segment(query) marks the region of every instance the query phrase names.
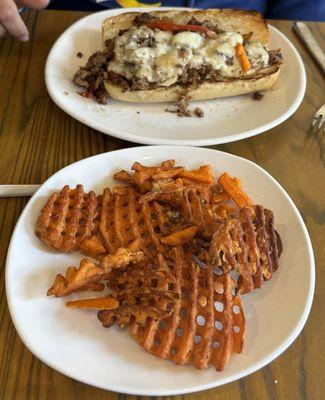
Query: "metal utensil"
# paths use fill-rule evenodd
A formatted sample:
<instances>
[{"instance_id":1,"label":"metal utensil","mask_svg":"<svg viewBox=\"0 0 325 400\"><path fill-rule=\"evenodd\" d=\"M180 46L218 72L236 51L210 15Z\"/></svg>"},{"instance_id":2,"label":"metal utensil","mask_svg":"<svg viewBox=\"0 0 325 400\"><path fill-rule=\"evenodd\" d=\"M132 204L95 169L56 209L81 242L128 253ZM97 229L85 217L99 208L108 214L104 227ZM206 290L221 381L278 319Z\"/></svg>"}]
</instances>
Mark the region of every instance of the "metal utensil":
<instances>
[{"instance_id":1,"label":"metal utensil","mask_svg":"<svg viewBox=\"0 0 325 400\"><path fill-rule=\"evenodd\" d=\"M33 195L40 187L42 185L23 185L17 184L19 185L0 185L0 198L9 197L29 197Z\"/></svg>"},{"instance_id":2,"label":"metal utensil","mask_svg":"<svg viewBox=\"0 0 325 400\"><path fill-rule=\"evenodd\" d=\"M323 106L319 108L317 112L315 113L313 118L312 123L313 128L317 130L317 131L321 131L321 130L323 126L323 130L325 133L325 103Z\"/></svg>"},{"instance_id":3,"label":"metal utensil","mask_svg":"<svg viewBox=\"0 0 325 400\"><path fill-rule=\"evenodd\" d=\"M294 30L298 36L302 41L322 70L323 74L325 74L325 55L322 49L313 35L307 25L303 22L296 22L292 25Z\"/></svg>"}]
</instances>

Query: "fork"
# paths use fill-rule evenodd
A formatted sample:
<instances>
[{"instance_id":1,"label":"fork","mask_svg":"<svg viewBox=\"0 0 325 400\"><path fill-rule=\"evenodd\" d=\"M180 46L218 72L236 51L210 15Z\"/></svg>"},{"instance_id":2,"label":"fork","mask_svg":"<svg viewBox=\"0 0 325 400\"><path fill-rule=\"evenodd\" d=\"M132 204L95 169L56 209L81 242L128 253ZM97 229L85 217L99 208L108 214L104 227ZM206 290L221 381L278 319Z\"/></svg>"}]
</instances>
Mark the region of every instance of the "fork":
<instances>
[{"instance_id":1,"label":"fork","mask_svg":"<svg viewBox=\"0 0 325 400\"><path fill-rule=\"evenodd\" d=\"M303 150L302 155L312 162L316 161L320 159L323 165L325 166L325 135L320 133L323 126L323 133L325 130L325 103L315 114L312 120L311 124L304 141L303 146Z\"/></svg>"},{"instance_id":2,"label":"fork","mask_svg":"<svg viewBox=\"0 0 325 400\"><path fill-rule=\"evenodd\" d=\"M323 130L325 133L325 104L323 104L314 115L312 122L312 127L317 131L321 131L321 130L323 126Z\"/></svg>"}]
</instances>

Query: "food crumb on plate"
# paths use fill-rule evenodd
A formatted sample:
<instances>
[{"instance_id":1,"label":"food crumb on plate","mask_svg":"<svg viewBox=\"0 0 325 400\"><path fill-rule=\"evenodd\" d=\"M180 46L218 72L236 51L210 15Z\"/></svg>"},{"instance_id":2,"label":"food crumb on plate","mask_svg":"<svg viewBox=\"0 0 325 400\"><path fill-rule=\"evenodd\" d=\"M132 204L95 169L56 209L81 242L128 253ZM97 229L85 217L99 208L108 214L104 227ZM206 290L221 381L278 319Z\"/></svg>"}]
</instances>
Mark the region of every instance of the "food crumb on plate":
<instances>
[{"instance_id":1,"label":"food crumb on plate","mask_svg":"<svg viewBox=\"0 0 325 400\"><path fill-rule=\"evenodd\" d=\"M82 52L78 52L77 55L78 58L83 58L83 53Z\"/></svg>"},{"instance_id":2,"label":"food crumb on plate","mask_svg":"<svg viewBox=\"0 0 325 400\"><path fill-rule=\"evenodd\" d=\"M253 92L252 99L258 101L259 101L263 99L264 95L259 92L255 92L254 94Z\"/></svg>"},{"instance_id":3,"label":"food crumb on plate","mask_svg":"<svg viewBox=\"0 0 325 400\"><path fill-rule=\"evenodd\" d=\"M200 118L204 117L204 112L201 108L197 107L194 109L194 111L195 115Z\"/></svg>"}]
</instances>

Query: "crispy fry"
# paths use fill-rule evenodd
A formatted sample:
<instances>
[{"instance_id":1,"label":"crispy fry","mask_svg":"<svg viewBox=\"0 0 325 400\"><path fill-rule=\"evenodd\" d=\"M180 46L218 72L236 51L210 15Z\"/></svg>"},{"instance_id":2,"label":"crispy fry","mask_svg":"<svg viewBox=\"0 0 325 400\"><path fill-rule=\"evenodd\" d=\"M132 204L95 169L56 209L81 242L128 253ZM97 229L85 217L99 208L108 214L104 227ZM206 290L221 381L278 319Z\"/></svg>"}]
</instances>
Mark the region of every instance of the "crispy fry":
<instances>
[{"instance_id":1,"label":"crispy fry","mask_svg":"<svg viewBox=\"0 0 325 400\"><path fill-rule=\"evenodd\" d=\"M230 195L226 192L221 192L217 193L214 193L212 196L211 203L213 204L217 204L229 201L230 199Z\"/></svg>"},{"instance_id":2,"label":"crispy fry","mask_svg":"<svg viewBox=\"0 0 325 400\"><path fill-rule=\"evenodd\" d=\"M274 227L274 217L272 212L260 206L254 205L243 189L240 180L224 172L215 183L210 165L204 165L194 170L187 170L182 166L175 166L175 160L166 160L158 166L147 167L137 162L133 164L131 174L123 170L113 176L124 183L111 189L105 188L102 195L98 196L93 192L85 193L80 185L74 191L67 187L60 193L51 196L42 214L42 239L50 246L62 251L79 250L99 260L95 262L88 259L81 260L79 267L68 267L66 275L58 274L47 294L59 297L86 290L101 291L107 286L111 294L104 297L80 299L66 302L66 306L70 308L98 310L98 318L105 328L116 324L121 327L128 327L132 335L144 349L164 359L168 358L179 364L191 363L201 369L211 364L221 371L233 352L241 353L246 326L239 294L247 293L262 286L264 280L269 280L278 268L282 247L280 238ZM48 226L54 234L50 238L46 236ZM231 279L230 272L235 272L236 280ZM58 215L61 219L61 225L56 224ZM61 239L54 241L60 233ZM243 57L239 48L239 57Z\"/></svg>"},{"instance_id":3,"label":"crispy fry","mask_svg":"<svg viewBox=\"0 0 325 400\"><path fill-rule=\"evenodd\" d=\"M155 180L166 179L175 177L184 171L184 168L182 167L173 167L172 169L159 171L159 172L153 175L152 174L152 179Z\"/></svg>"},{"instance_id":4,"label":"crispy fry","mask_svg":"<svg viewBox=\"0 0 325 400\"><path fill-rule=\"evenodd\" d=\"M119 171L113 175L113 178L118 181L130 183L134 182L133 181L133 176L131 174L124 170L120 170L122 171Z\"/></svg>"},{"instance_id":5,"label":"crispy fry","mask_svg":"<svg viewBox=\"0 0 325 400\"><path fill-rule=\"evenodd\" d=\"M219 177L218 182L222 187L230 196L233 200L240 208L244 207L248 205L253 205L253 203L246 193L243 191L239 182L238 178L232 178L229 174L225 172Z\"/></svg>"},{"instance_id":6,"label":"crispy fry","mask_svg":"<svg viewBox=\"0 0 325 400\"><path fill-rule=\"evenodd\" d=\"M133 240L130 244L129 244L127 248L131 251L133 252L137 252L140 251L141 247L141 244L138 239Z\"/></svg>"},{"instance_id":7,"label":"crispy fry","mask_svg":"<svg viewBox=\"0 0 325 400\"><path fill-rule=\"evenodd\" d=\"M181 166L175 167L175 160L167 160L162 163L161 166L148 167L136 162L132 165L132 168L135 172L131 174L123 170L118 172L114 174L114 179L124 182L128 183L138 189L141 193L145 193L153 189L153 181L160 180L169 179L177 177L185 168Z\"/></svg>"},{"instance_id":8,"label":"crispy fry","mask_svg":"<svg viewBox=\"0 0 325 400\"><path fill-rule=\"evenodd\" d=\"M166 237L162 238L161 237L161 242L164 244L172 246L179 246L183 245L187 243L194 237L197 232L198 228L196 226L192 226L179 231L175 232Z\"/></svg>"},{"instance_id":9,"label":"crispy fry","mask_svg":"<svg viewBox=\"0 0 325 400\"><path fill-rule=\"evenodd\" d=\"M122 268L126 266L131 263L138 263L145 260L145 256L142 251L138 251L134 252L128 248L119 248L116 253L112 255L110 254L106 255L101 261L100 266L108 273L111 269L116 268Z\"/></svg>"},{"instance_id":10,"label":"crispy fry","mask_svg":"<svg viewBox=\"0 0 325 400\"><path fill-rule=\"evenodd\" d=\"M110 296L99 298L85 299L66 302L66 306L70 308L90 309L105 310L113 310L119 307L119 301L115 298L111 296Z\"/></svg>"},{"instance_id":11,"label":"crispy fry","mask_svg":"<svg viewBox=\"0 0 325 400\"><path fill-rule=\"evenodd\" d=\"M183 177L177 179L178 183L178 185L181 185L198 193L202 199L208 202L210 202L211 194L211 184L209 184L191 179L189 178Z\"/></svg>"},{"instance_id":12,"label":"crispy fry","mask_svg":"<svg viewBox=\"0 0 325 400\"><path fill-rule=\"evenodd\" d=\"M102 323L103 327L108 328L112 326L115 322L117 318L116 313L113 311L106 310L102 310L100 311L99 311L97 316L100 322Z\"/></svg>"},{"instance_id":13,"label":"crispy fry","mask_svg":"<svg viewBox=\"0 0 325 400\"><path fill-rule=\"evenodd\" d=\"M47 293L48 296L54 295L56 297L60 297L65 296L83 288L87 289L87 285L100 281L105 273L105 270L88 259L82 259L79 268L74 267L70 267L67 269L66 278L62 274L58 274L55 279L54 283Z\"/></svg>"},{"instance_id":14,"label":"crispy fry","mask_svg":"<svg viewBox=\"0 0 325 400\"><path fill-rule=\"evenodd\" d=\"M82 287L79 289L74 290L74 292L94 291L99 292L99 291L103 291L105 287L105 284L100 282L91 282L89 283L83 287Z\"/></svg>"},{"instance_id":15,"label":"crispy fry","mask_svg":"<svg viewBox=\"0 0 325 400\"><path fill-rule=\"evenodd\" d=\"M218 205L214 210L215 214L219 216L221 218L226 218L231 214L236 213L237 210L233 207L230 206L226 204L221 204L223 205Z\"/></svg>"},{"instance_id":16,"label":"crispy fry","mask_svg":"<svg viewBox=\"0 0 325 400\"><path fill-rule=\"evenodd\" d=\"M158 200L169 203L177 203L181 200L183 196L184 188L180 187L173 190L163 190L151 191L145 194L140 197L139 201L140 205L151 201Z\"/></svg>"},{"instance_id":17,"label":"crispy fry","mask_svg":"<svg viewBox=\"0 0 325 400\"><path fill-rule=\"evenodd\" d=\"M114 179L118 181L128 183L132 186L137 189L142 193L146 193L147 191L151 190L152 186L151 182L147 180L151 177L147 174L145 174L141 172L133 174L131 174L123 170L114 174Z\"/></svg>"},{"instance_id":18,"label":"crispy fry","mask_svg":"<svg viewBox=\"0 0 325 400\"><path fill-rule=\"evenodd\" d=\"M129 194L130 190L131 189L127 186L119 185L112 187L112 192L114 195L121 196L127 196ZM104 191L109 191L109 188L105 188Z\"/></svg>"},{"instance_id":19,"label":"crispy fry","mask_svg":"<svg viewBox=\"0 0 325 400\"><path fill-rule=\"evenodd\" d=\"M211 166L209 165L203 165L205 166L200 166L199 169L195 170L185 171L179 173L179 177L184 177L192 179L195 181L204 182L202 183L212 184L214 179L212 173Z\"/></svg>"},{"instance_id":20,"label":"crispy fry","mask_svg":"<svg viewBox=\"0 0 325 400\"><path fill-rule=\"evenodd\" d=\"M80 250L86 255L97 259L102 255L106 253L107 253L107 251L100 238L99 235L96 234L87 239L84 240L80 245Z\"/></svg>"},{"instance_id":21,"label":"crispy fry","mask_svg":"<svg viewBox=\"0 0 325 400\"><path fill-rule=\"evenodd\" d=\"M145 166L138 162L133 163L131 169L137 172L145 172L150 176L154 175L158 173L162 170L167 170L175 167L175 160L167 160L163 162L160 167L151 167Z\"/></svg>"},{"instance_id":22,"label":"crispy fry","mask_svg":"<svg viewBox=\"0 0 325 400\"><path fill-rule=\"evenodd\" d=\"M98 285L95 286L92 284L97 283L107 275L113 268L122 268L133 262L137 263L145 259L144 253L141 251L133 252L129 249L119 248L115 255L108 255L102 258L99 266L88 259L82 259L79 268L73 267L68 267L65 278L62 274L58 274L55 279L54 283L47 293L48 296L53 295L56 297L60 297L65 296L77 291L86 290L89 288L96 288L97 290L102 287Z\"/></svg>"}]
</instances>

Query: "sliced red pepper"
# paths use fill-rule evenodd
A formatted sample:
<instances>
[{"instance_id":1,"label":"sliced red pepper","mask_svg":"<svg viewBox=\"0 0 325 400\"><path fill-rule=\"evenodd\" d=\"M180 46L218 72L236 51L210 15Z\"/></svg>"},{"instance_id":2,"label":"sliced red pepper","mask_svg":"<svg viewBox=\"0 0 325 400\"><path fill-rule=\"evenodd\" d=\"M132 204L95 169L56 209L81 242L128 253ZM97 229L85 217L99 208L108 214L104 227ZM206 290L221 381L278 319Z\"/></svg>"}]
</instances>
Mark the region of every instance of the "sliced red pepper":
<instances>
[{"instance_id":1,"label":"sliced red pepper","mask_svg":"<svg viewBox=\"0 0 325 400\"><path fill-rule=\"evenodd\" d=\"M145 25L149 28L154 29L159 29L165 31L170 31L174 32L181 31L189 31L198 32L203 34L211 38L216 36L215 32L203 26L197 25L181 25L168 21L152 21Z\"/></svg>"},{"instance_id":2,"label":"sliced red pepper","mask_svg":"<svg viewBox=\"0 0 325 400\"><path fill-rule=\"evenodd\" d=\"M88 87L86 92L76 92L83 97L87 98L91 98L93 97L93 93L95 88L94 89L94 84L90 84L89 87Z\"/></svg>"}]
</instances>

